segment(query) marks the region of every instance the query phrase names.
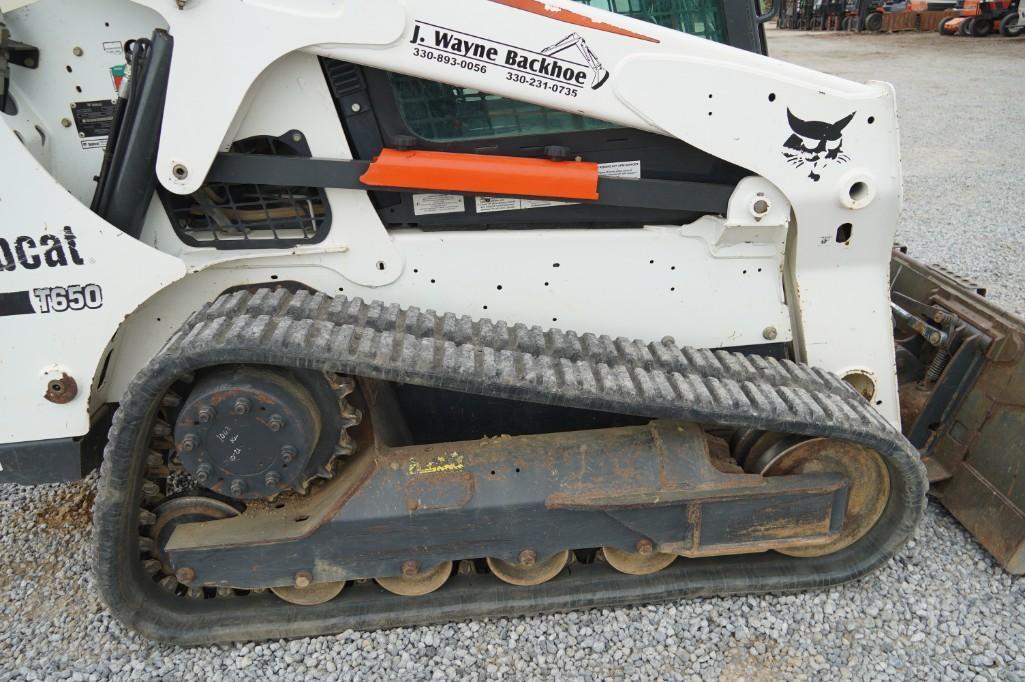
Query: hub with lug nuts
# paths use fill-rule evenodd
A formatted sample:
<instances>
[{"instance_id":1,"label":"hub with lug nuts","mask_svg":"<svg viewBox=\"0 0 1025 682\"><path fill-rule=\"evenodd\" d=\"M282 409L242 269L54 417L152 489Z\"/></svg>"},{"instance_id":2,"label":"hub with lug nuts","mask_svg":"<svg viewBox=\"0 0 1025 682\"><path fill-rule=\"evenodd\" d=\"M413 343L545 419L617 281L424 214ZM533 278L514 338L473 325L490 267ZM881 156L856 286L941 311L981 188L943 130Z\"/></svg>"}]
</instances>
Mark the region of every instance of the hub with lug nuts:
<instances>
[{"instance_id":1,"label":"hub with lug nuts","mask_svg":"<svg viewBox=\"0 0 1025 682\"><path fill-rule=\"evenodd\" d=\"M243 501L266 498L288 491L305 492L309 481L316 476L331 476L334 444L342 439L344 429L352 425L344 416L352 411L321 373L249 367L224 367L198 375L190 393L183 399L176 417L173 433L181 465L200 486Z\"/></svg>"}]
</instances>

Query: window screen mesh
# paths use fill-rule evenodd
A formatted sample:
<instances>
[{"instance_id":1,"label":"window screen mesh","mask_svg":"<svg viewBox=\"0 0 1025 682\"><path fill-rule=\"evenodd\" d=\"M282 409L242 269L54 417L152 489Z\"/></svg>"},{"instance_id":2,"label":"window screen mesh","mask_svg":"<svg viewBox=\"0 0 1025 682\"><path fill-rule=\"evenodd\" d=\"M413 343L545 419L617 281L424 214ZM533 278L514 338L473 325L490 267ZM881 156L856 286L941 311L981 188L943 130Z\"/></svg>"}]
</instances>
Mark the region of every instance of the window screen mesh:
<instances>
[{"instance_id":1,"label":"window screen mesh","mask_svg":"<svg viewBox=\"0 0 1025 682\"><path fill-rule=\"evenodd\" d=\"M614 127L610 123L582 116L552 110L536 105L487 94L474 89L458 87L398 74L391 74L391 81L400 112L410 129L420 137L438 142L556 132L569 132ZM717 0L576 0L581 3L720 42L725 40L722 6Z\"/></svg>"}]
</instances>

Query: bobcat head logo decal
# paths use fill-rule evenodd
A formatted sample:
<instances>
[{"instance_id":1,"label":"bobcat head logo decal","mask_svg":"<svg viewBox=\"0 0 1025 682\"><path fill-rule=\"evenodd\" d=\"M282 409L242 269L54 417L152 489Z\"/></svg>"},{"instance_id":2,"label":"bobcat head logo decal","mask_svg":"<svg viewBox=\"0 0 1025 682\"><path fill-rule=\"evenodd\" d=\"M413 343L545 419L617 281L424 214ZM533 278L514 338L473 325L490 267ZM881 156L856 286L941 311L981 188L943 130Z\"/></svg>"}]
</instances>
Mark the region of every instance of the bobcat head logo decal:
<instances>
[{"instance_id":1,"label":"bobcat head logo decal","mask_svg":"<svg viewBox=\"0 0 1025 682\"><path fill-rule=\"evenodd\" d=\"M788 108L787 112L789 124L793 134L784 143L783 155L789 163L798 168L809 167L809 178L817 183L822 176L817 172L833 163L840 164L846 163L850 159L843 151L843 131L855 116L855 112L834 123L803 120L795 116Z\"/></svg>"}]
</instances>

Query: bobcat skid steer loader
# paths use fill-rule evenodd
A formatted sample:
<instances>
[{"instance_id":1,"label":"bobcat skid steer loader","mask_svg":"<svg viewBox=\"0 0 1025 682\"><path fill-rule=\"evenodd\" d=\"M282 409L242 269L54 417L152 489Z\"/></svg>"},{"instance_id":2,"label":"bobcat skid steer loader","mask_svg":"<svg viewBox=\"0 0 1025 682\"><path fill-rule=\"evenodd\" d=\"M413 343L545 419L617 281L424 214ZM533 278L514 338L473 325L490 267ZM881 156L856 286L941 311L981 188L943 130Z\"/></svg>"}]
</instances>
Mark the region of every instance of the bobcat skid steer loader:
<instances>
[{"instance_id":1,"label":"bobcat skid steer loader","mask_svg":"<svg viewBox=\"0 0 1025 682\"><path fill-rule=\"evenodd\" d=\"M574 3L568 0L4 0L0 165L0 481L26 484L74 480L102 464L95 514L95 581L110 611L148 637L183 643L278 637L713 595L820 588L864 576L901 550L922 515L928 485L1011 572L1025 571L1022 458L1025 331L967 284L892 250L901 197L897 118L890 86L853 83L767 58L756 9L747 1Z\"/></svg>"}]
</instances>

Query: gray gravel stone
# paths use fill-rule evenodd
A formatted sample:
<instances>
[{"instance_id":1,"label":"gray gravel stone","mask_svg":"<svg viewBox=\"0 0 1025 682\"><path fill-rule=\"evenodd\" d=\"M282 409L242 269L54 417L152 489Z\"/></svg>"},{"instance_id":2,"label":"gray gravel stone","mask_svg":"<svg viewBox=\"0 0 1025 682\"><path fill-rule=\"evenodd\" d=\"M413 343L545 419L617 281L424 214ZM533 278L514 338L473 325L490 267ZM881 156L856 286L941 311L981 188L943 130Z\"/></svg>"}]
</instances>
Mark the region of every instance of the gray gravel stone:
<instances>
[{"instance_id":1,"label":"gray gravel stone","mask_svg":"<svg viewBox=\"0 0 1025 682\"><path fill-rule=\"evenodd\" d=\"M332 636L305 640L185 649L153 644L124 629L96 600L89 571L89 509L96 479L76 484L35 488L0 487L0 680L268 679L421 680L442 679L667 680L960 679L1025 681L1025 580L1005 574L943 509L933 502L913 542L881 571L864 580L824 592L705 599L650 606ZM1021 44L1001 39L947 41L933 34L854 36L842 34L784 34L770 30L774 53L784 59L861 80L888 79L897 85L902 113L907 204L899 235L923 259L940 262L989 286L994 299L1018 313L1025 312L1025 203L1013 199L1025 160L1025 110L1020 101Z\"/></svg>"}]
</instances>

